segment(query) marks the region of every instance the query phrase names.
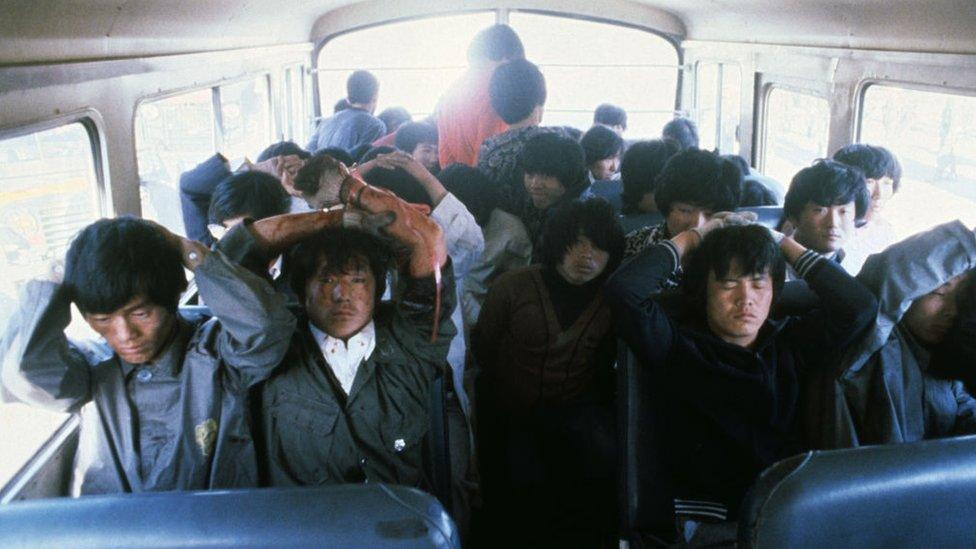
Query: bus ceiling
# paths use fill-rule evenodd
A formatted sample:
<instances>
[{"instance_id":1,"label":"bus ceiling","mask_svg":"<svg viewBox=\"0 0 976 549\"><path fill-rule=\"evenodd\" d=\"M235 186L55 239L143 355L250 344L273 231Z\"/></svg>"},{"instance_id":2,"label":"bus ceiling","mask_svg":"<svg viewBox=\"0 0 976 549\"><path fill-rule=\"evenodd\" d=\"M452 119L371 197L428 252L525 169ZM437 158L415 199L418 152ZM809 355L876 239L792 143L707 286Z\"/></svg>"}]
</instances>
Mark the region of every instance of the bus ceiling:
<instances>
[{"instance_id":1,"label":"bus ceiling","mask_svg":"<svg viewBox=\"0 0 976 549\"><path fill-rule=\"evenodd\" d=\"M923 3L911 0L721 0L707 3L699 0L609 0L596 3L586 0L526 0L519 2L492 0L469 0L460 5L446 0L400 0L394 4L378 0L351 2L343 0L284 0L277 2L178 0L170 2L40 0L37 2L5 2L0 31L5 46L0 50L0 65L141 57L301 42L319 42L343 31L390 21L466 11L497 10L502 21L508 11L525 10L606 20L650 29L689 40L947 53L976 53L976 4L971 0L933 0Z\"/></svg>"}]
</instances>

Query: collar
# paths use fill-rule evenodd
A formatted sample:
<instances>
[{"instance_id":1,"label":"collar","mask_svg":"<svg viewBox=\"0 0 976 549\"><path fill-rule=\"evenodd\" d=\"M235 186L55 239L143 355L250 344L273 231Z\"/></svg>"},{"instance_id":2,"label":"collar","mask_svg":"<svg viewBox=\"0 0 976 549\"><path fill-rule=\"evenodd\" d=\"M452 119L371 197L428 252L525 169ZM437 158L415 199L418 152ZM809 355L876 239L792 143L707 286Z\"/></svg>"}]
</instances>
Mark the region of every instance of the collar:
<instances>
[{"instance_id":1,"label":"collar","mask_svg":"<svg viewBox=\"0 0 976 549\"><path fill-rule=\"evenodd\" d=\"M363 355L364 360L368 359L375 348L376 342L375 324L372 319L361 330L352 336L346 341L331 336L320 330L310 322L308 324L310 330L316 343L323 352L327 349L337 346L344 350L366 349Z\"/></svg>"}]
</instances>

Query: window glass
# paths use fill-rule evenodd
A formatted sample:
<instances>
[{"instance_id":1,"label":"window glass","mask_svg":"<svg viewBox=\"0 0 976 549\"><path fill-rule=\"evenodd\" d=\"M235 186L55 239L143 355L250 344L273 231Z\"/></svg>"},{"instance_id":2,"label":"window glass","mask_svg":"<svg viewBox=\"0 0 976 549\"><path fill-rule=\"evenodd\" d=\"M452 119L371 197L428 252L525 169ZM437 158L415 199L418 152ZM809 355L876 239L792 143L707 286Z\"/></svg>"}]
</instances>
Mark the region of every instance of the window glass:
<instances>
[{"instance_id":1,"label":"window glass","mask_svg":"<svg viewBox=\"0 0 976 549\"><path fill-rule=\"evenodd\" d=\"M89 132L81 122L0 141L0 229L2 251L0 261L0 330L4 329L15 309L19 290L30 279L47 278L52 262L63 258L72 237L83 227L100 216L98 184ZM0 459L0 486L4 485L65 419L67 415L34 409L21 404L0 404L0 440L4 441ZM74 321L67 332L71 335L84 335L86 326L75 310Z\"/></svg>"},{"instance_id":2,"label":"window glass","mask_svg":"<svg viewBox=\"0 0 976 549\"><path fill-rule=\"evenodd\" d=\"M208 88L155 101L140 104L136 110L135 123L135 137L143 217L157 221L179 234L185 234L179 200L179 178L181 173L196 166L215 152L215 126L212 90Z\"/></svg>"},{"instance_id":3,"label":"window glass","mask_svg":"<svg viewBox=\"0 0 976 549\"><path fill-rule=\"evenodd\" d=\"M828 136L829 106L826 99L775 87L768 93L766 105L764 151L762 169L764 174L788 185L793 176L801 169L810 165L814 159L825 157Z\"/></svg>"},{"instance_id":4,"label":"window glass","mask_svg":"<svg viewBox=\"0 0 976 549\"><path fill-rule=\"evenodd\" d=\"M860 137L861 142L885 146L897 156L903 168L903 175L899 190L886 205L883 216L893 225L898 237L902 238L944 222L960 218L969 227L976 225L976 97L916 90L873 84L864 91Z\"/></svg>"},{"instance_id":5,"label":"window glass","mask_svg":"<svg viewBox=\"0 0 976 549\"><path fill-rule=\"evenodd\" d=\"M353 71L360 69L370 70L380 82L377 113L390 106L404 106L417 120L432 113L439 97L467 66L466 54L469 43L477 32L495 23L495 12L479 12L392 23L343 34L328 42L321 50L318 60L319 97L323 116L331 116L335 103L346 96L346 80Z\"/></svg>"},{"instance_id":6,"label":"window glass","mask_svg":"<svg viewBox=\"0 0 976 549\"><path fill-rule=\"evenodd\" d=\"M719 63L698 63L695 89L696 95L695 103L696 107L696 122L698 126L700 148L707 150L713 150L716 146L716 137L718 129L717 109L719 78Z\"/></svg>"},{"instance_id":7,"label":"window glass","mask_svg":"<svg viewBox=\"0 0 976 549\"><path fill-rule=\"evenodd\" d=\"M508 19L524 43L527 59L539 65L546 78L548 94L543 125L570 125L585 131L592 125L593 110L601 103L610 103L624 108L628 115L628 128L624 136L629 139L658 137L665 123L673 117L678 74L677 50L668 41L652 33L612 24L530 13L513 12Z\"/></svg>"},{"instance_id":8,"label":"window glass","mask_svg":"<svg viewBox=\"0 0 976 549\"><path fill-rule=\"evenodd\" d=\"M741 70L738 64L721 64L721 98L720 140L718 147L722 154L738 154L740 150L739 129L741 110L741 93L742 79Z\"/></svg>"},{"instance_id":9,"label":"window glass","mask_svg":"<svg viewBox=\"0 0 976 549\"><path fill-rule=\"evenodd\" d=\"M288 125L288 138L303 146L307 138L307 133L306 129L308 125L305 108L304 73L304 64L287 69L285 76Z\"/></svg>"},{"instance_id":10,"label":"window glass","mask_svg":"<svg viewBox=\"0 0 976 549\"><path fill-rule=\"evenodd\" d=\"M272 130L269 85L267 75L257 79L219 87L221 111L221 122L223 133L222 154L229 159L235 159L247 156L253 160L271 143ZM205 158L201 157L198 162Z\"/></svg>"}]
</instances>

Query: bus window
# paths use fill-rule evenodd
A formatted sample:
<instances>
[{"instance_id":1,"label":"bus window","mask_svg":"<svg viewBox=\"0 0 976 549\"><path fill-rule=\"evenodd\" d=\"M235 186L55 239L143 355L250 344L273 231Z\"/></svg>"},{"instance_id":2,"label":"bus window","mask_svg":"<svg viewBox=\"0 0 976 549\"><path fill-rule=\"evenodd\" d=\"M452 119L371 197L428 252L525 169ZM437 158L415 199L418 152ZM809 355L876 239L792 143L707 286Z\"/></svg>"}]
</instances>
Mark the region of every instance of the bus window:
<instances>
[{"instance_id":1,"label":"bus window","mask_svg":"<svg viewBox=\"0 0 976 549\"><path fill-rule=\"evenodd\" d=\"M897 156L903 168L903 175L899 189L886 206L885 217L893 224L897 238L902 238L949 220L960 219L969 227L976 225L976 97L950 94L880 85L870 85L864 90L860 124L860 142L885 146Z\"/></svg>"},{"instance_id":2,"label":"bus window","mask_svg":"<svg viewBox=\"0 0 976 549\"><path fill-rule=\"evenodd\" d=\"M625 135L628 139L659 137L664 124L673 117L678 75L678 60L676 48L665 39L652 33L618 25L534 13L512 12L508 21L524 43L527 58L538 65L546 78L548 94L543 125L567 125L586 130L592 125L593 111L599 104L609 103L622 107L628 113L628 128Z\"/></svg>"},{"instance_id":3,"label":"bus window","mask_svg":"<svg viewBox=\"0 0 976 549\"><path fill-rule=\"evenodd\" d=\"M179 178L181 173L199 164L215 152L215 121L212 90L208 88L149 102L144 102L137 107L135 119L135 138L143 217L159 222L168 228L180 234L185 234L179 198Z\"/></svg>"},{"instance_id":4,"label":"bus window","mask_svg":"<svg viewBox=\"0 0 976 549\"><path fill-rule=\"evenodd\" d=\"M253 160L271 143L272 133L269 81L267 75L252 80L218 87L221 110L222 145L220 150L228 160L247 156ZM200 157L197 162L201 161L206 157Z\"/></svg>"},{"instance_id":5,"label":"bus window","mask_svg":"<svg viewBox=\"0 0 976 549\"><path fill-rule=\"evenodd\" d=\"M813 160L825 157L828 137L829 105L826 99L773 86L767 95L765 117L765 132L761 171L766 175L787 184L799 170L810 165Z\"/></svg>"},{"instance_id":6,"label":"bus window","mask_svg":"<svg viewBox=\"0 0 976 549\"><path fill-rule=\"evenodd\" d=\"M699 62L696 69L695 88L695 108L696 112L695 119L698 126L699 136L699 147L705 150L712 150L716 148L718 130L719 126L718 116L719 106L719 79L720 65L716 63Z\"/></svg>"},{"instance_id":7,"label":"bus window","mask_svg":"<svg viewBox=\"0 0 976 549\"><path fill-rule=\"evenodd\" d=\"M300 145L304 145L308 135L309 122L306 114L305 85L305 65L296 65L285 70L285 100L287 105L286 116L287 139L291 140Z\"/></svg>"},{"instance_id":8,"label":"bus window","mask_svg":"<svg viewBox=\"0 0 976 549\"><path fill-rule=\"evenodd\" d=\"M354 70L367 69L376 76L380 83L377 113L390 106L402 106L410 112L416 121L432 113L438 99L447 88L467 67L466 53L470 42L477 32L495 23L495 12L478 12L459 15L435 17L381 25L340 35L327 43L320 51L318 61L319 96L322 116L331 116L334 104L346 96L346 79Z\"/></svg>"},{"instance_id":9,"label":"bus window","mask_svg":"<svg viewBox=\"0 0 976 549\"><path fill-rule=\"evenodd\" d=\"M90 130L82 121L0 141L0 244L3 248L0 259L0 330L4 330L16 307L19 290L30 279L47 277L53 261L62 260L73 235L100 216L99 192ZM0 440L4 441L0 459L0 486L6 483L66 418L66 414L46 412L17 403L0 404ZM67 332L73 336L83 336L89 333L87 326L74 309L73 322Z\"/></svg>"}]
</instances>

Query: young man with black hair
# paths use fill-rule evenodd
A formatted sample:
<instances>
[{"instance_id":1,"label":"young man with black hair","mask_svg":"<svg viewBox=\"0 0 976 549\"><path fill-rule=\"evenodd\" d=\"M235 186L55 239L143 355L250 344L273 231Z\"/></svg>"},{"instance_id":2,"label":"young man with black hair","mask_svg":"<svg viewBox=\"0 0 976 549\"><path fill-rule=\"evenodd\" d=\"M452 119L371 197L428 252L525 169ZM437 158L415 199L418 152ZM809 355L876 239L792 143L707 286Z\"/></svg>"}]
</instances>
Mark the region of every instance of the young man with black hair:
<instances>
[{"instance_id":1,"label":"young man with black hair","mask_svg":"<svg viewBox=\"0 0 976 549\"><path fill-rule=\"evenodd\" d=\"M485 508L493 523L487 527L501 537L514 530L522 533L525 545L598 547L615 533L613 485L616 459L613 400L613 366L616 343L610 314L601 292L602 284L623 258L623 236L611 206L601 199L568 203L549 217L540 248L541 264L510 271L499 277L489 292L470 341L479 371L476 384L479 451L485 497Z\"/></svg>"},{"instance_id":2,"label":"young man with black hair","mask_svg":"<svg viewBox=\"0 0 976 549\"><path fill-rule=\"evenodd\" d=\"M211 224L216 224L228 229L247 218L257 220L289 212L290 198L277 177L258 171L247 171L230 176L217 185L211 199L209 211L209 220Z\"/></svg>"},{"instance_id":3,"label":"young man with black hair","mask_svg":"<svg viewBox=\"0 0 976 549\"><path fill-rule=\"evenodd\" d=\"M864 144L852 144L841 148L833 155L833 160L858 168L863 172L870 200L870 205L864 217L864 224L856 228L853 240L845 250L847 254L845 261L850 272L858 272L870 254L879 252L895 242L894 227L883 217L882 212L887 203L899 189L902 170L900 164L891 152L883 147Z\"/></svg>"},{"instance_id":4,"label":"young man with black hair","mask_svg":"<svg viewBox=\"0 0 976 549\"><path fill-rule=\"evenodd\" d=\"M481 30L473 39L467 51L468 69L450 87L439 100L435 110L435 116L440 141L439 152L439 164L443 167L456 162L475 167L480 148L484 140L507 129L506 123L492 108L488 93L489 83L494 71L498 66L515 59L524 59L525 55L522 43L515 31L507 25L497 24Z\"/></svg>"},{"instance_id":5,"label":"young man with black hair","mask_svg":"<svg viewBox=\"0 0 976 549\"><path fill-rule=\"evenodd\" d=\"M373 115L378 101L379 82L373 74L364 70L357 70L350 75L346 83L349 107L328 118L317 120L312 136L306 148L312 153L331 147L338 147L350 151L364 144L368 145L388 133L384 122Z\"/></svg>"},{"instance_id":6,"label":"young man with black hair","mask_svg":"<svg viewBox=\"0 0 976 549\"><path fill-rule=\"evenodd\" d=\"M660 222L661 215L658 211L654 198L654 194L657 187L657 178L670 158L681 150L676 141L668 139L639 141L629 146L621 161L620 170L622 187L621 200L621 226L626 235L638 229Z\"/></svg>"},{"instance_id":7,"label":"young man with black hair","mask_svg":"<svg viewBox=\"0 0 976 549\"><path fill-rule=\"evenodd\" d=\"M733 211L738 207L741 195L742 174L735 165L712 153L695 149L688 149L670 157L658 178L654 199L658 210L666 219L659 224L642 228L627 235L626 256L632 256L649 246L678 234L686 230L704 225L714 213L722 211Z\"/></svg>"},{"instance_id":8,"label":"young man with black hair","mask_svg":"<svg viewBox=\"0 0 976 549\"><path fill-rule=\"evenodd\" d=\"M693 149L698 149L699 145L699 138L696 124L692 120L682 117L678 117L666 123L662 131L662 137L675 140L680 145L682 150Z\"/></svg>"},{"instance_id":9,"label":"young man with black hair","mask_svg":"<svg viewBox=\"0 0 976 549\"><path fill-rule=\"evenodd\" d=\"M582 136L580 143L584 150L587 169L587 176L590 184L599 181L607 181L620 178L618 173L620 158L624 148L624 141L619 135L605 126L598 125L592 127Z\"/></svg>"},{"instance_id":10,"label":"young man with black hair","mask_svg":"<svg viewBox=\"0 0 976 549\"><path fill-rule=\"evenodd\" d=\"M864 219L869 207L869 197L862 172L856 168L831 160L818 160L812 166L800 170L793 178L784 203L784 218L793 228L792 237L802 245L826 256L846 268L844 246L853 241L856 223ZM789 270L787 276L788 280L794 279L796 274Z\"/></svg>"},{"instance_id":11,"label":"young man with black hair","mask_svg":"<svg viewBox=\"0 0 976 549\"><path fill-rule=\"evenodd\" d=\"M409 154L430 172L435 175L440 169L438 162L438 136L436 126L428 122L407 122L396 132L395 143L396 148Z\"/></svg>"},{"instance_id":12,"label":"young man with black hair","mask_svg":"<svg viewBox=\"0 0 976 549\"><path fill-rule=\"evenodd\" d=\"M678 534L688 542L702 522L736 520L745 492L765 467L802 450L799 418L799 397L804 376L817 373L846 350L872 322L878 304L871 293L835 264L789 238L757 225L736 226L754 220L754 215L721 212L699 227L691 228L646 249L624 263L608 280L605 293L619 334L654 381L646 387L656 403L654 416L641 418L662 453L660 461L646 464L671 481L646 497L662 499L647 502L649 508L672 509L679 520ZM801 316L773 322L768 315L784 285L785 263L789 263L821 298L821 307ZM681 292L655 297L683 263L687 263ZM675 524L669 512L653 520L658 525Z\"/></svg>"},{"instance_id":13,"label":"young man with black hair","mask_svg":"<svg viewBox=\"0 0 976 549\"><path fill-rule=\"evenodd\" d=\"M622 136L627 127L627 115L625 110L620 107L610 104L605 103L598 106L594 111L593 124L604 126L612 130L619 135Z\"/></svg>"},{"instance_id":14,"label":"young man with black hair","mask_svg":"<svg viewBox=\"0 0 976 549\"><path fill-rule=\"evenodd\" d=\"M743 175L742 199L740 201L740 207L769 206L782 204L784 193L782 186L778 182L755 171L742 156L735 154L726 154L721 157L728 160L737 166Z\"/></svg>"},{"instance_id":15,"label":"young man with black hair","mask_svg":"<svg viewBox=\"0 0 976 549\"><path fill-rule=\"evenodd\" d=\"M130 217L99 220L81 231L70 246L65 261L63 282L31 281L26 286L21 309L4 339L2 379L4 389L23 403L61 412L80 412L79 442L71 485L72 495L243 487L257 486L257 458L244 404L250 388L270 375L286 351L296 321L268 283L203 245L174 235L157 224ZM186 286L184 268L193 271L197 286L215 318L188 322L177 311L178 298ZM96 342L74 342L63 333L71 318L70 305L77 305L88 325L104 339Z\"/></svg>"}]
</instances>

